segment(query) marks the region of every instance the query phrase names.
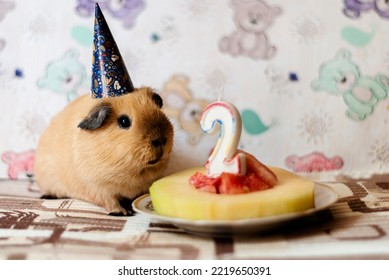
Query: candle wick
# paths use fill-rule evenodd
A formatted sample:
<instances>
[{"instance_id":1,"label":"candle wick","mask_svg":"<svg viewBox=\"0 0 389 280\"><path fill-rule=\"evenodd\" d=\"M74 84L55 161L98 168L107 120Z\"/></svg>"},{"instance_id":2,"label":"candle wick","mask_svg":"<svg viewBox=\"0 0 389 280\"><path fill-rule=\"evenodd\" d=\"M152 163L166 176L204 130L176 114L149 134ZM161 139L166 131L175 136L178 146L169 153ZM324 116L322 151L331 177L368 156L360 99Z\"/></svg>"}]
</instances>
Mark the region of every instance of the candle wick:
<instances>
[{"instance_id":1,"label":"candle wick","mask_svg":"<svg viewBox=\"0 0 389 280\"><path fill-rule=\"evenodd\" d=\"M220 102L222 97L224 93L224 87L221 87L220 89L220 93L218 97L218 102Z\"/></svg>"}]
</instances>

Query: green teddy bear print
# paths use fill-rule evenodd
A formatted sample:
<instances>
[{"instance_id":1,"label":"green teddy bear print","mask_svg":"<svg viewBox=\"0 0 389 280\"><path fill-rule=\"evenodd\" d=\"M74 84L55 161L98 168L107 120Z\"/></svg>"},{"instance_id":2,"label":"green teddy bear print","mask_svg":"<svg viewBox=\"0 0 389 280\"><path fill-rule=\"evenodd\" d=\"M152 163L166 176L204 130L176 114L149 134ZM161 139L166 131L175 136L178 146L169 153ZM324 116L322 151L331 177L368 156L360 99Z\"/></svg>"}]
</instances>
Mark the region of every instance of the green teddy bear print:
<instances>
[{"instance_id":1,"label":"green teddy bear print","mask_svg":"<svg viewBox=\"0 0 389 280\"><path fill-rule=\"evenodd\" d=\"M64 94L69 102L75 99L78 95L78 89L82 88L86 81L87 76L85 66L80 62L79 57L79 53L75 50L69 50L60 58L48 64L45 75L43 78L38 81L38 87L42 88L46 88L56 93Z\"/></svg>"},{"instance_id":2,"label":"green teddy bear print","mask_svg":"<svg viewBox=\"0 0 389 280\"><path fill-rule=\"evenodd\" d=\"M343 96L344 101L347 106L346 115L351 119L359 121L365 120L368 116L372 114L375 106L377 105L379 101L386 98L389 86L389 78L384 75L379 73L373 78L366 76L361 76L360 72L356 64L355 64L350 60L351 56L350 52L346 50L341 50L336 53L335 58L322 64L319 70L319 78L311 83L312 89L316 91L322 90L332 94Z\"/></svg>"}]
</instances>

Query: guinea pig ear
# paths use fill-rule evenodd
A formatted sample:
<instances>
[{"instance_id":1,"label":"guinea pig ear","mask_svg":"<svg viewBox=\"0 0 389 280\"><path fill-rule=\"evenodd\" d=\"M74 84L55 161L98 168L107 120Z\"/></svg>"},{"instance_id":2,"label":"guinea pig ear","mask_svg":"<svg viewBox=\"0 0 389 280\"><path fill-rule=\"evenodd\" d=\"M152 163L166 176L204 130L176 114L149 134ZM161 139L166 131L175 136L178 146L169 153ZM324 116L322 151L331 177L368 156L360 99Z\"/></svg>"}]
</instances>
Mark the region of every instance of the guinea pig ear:
<instances>
[{"instance_id":1,"label":"guinea pig ear","mask_svg":"<svg viewBox=\"0 0 389 280\"><path fill-rule=\"evenodd\" d=\"M79 123L78 127L82 129L89 130L94 130L100 128L107 120L110 115L111 115L112 111L111 105L108 103L101 103L90 111L88 115Z\"/></svg>"},{"instance_id":2,"label":"guinea pig ear","mask_svg":"<svg viewBox=\"0 0 389 280\"><path fill-rule=\"evenodd\" d=\"M163 106L163 100L159 94L155 93L153 93L152 98L153 102L160 108L164 107Z\"/></svg>"}]
</instances>

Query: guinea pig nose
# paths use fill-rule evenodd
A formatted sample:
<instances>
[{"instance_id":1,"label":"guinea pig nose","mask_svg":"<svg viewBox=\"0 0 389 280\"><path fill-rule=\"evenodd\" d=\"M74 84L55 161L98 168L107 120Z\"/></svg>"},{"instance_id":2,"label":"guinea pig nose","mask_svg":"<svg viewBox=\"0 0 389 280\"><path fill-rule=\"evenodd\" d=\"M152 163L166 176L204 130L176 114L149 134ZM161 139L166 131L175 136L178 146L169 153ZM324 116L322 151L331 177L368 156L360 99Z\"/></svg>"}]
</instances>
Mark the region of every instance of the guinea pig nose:
<instances>
[{"instance_id":1,"label":"guinea pig nose","mask_svg":"<svg viewBox=\"0 0 389 280\"><path fill-rule=\"evenodd\" d=\"M161 137L163 138L158 138L151 141L151 142L154 147L158 147L166 145L167 139L166 137Z\"/></svg>"}]
</instances>

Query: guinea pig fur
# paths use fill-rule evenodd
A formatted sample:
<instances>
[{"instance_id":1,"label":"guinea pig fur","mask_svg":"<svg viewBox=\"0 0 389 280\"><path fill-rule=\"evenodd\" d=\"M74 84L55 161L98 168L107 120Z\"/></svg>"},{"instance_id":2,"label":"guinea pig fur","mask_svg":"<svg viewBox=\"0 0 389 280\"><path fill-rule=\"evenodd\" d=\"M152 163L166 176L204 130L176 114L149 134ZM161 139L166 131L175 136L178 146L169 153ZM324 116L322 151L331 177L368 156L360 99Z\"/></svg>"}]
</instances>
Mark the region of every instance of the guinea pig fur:
<instances>
[{"instance_id":1,"label":"guinea pig fur","mask_svg":"<svg viewBox=\"0 0 389 280\"><path fill-rule=\"evenodd\" d=\"M173 144L173 126L161 109L163 103L161 97L148 87L139 88L128 94L111 98L93 99L86 95L80 97L71 103L53 118L50 124L41 137L37 148L34 174L38 185L43 192L45 198L61 198L68 197L86 200L103 207L112 215L132 215L131 201L138 196L147 192L152 182L161 176L168 163Z\"/></svg>"}]
</instances>

